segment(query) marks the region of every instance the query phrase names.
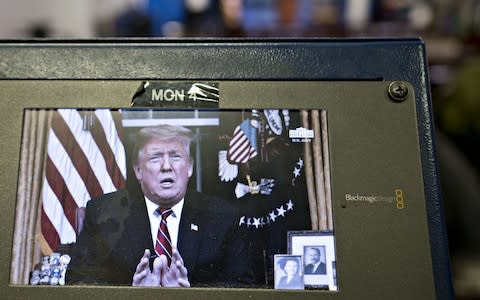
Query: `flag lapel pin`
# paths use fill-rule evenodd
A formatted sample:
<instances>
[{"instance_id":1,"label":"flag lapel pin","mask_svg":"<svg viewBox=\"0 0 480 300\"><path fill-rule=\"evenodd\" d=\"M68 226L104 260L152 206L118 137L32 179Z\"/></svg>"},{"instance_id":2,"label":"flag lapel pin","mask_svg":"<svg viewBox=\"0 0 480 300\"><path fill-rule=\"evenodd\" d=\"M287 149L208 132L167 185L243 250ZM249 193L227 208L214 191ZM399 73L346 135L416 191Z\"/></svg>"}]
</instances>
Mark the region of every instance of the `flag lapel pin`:
<instances>
[{"instance_id":1,"label":"flag lapel pin","mask_svg":"<svg viewBox=\"0 0 480 300\"><path fill-rule=\"evenodd\" d=\"M197 231L198 233L198 225L192 223L191 226L191 230L193 231Z\"/></svg>"}]
</instances>

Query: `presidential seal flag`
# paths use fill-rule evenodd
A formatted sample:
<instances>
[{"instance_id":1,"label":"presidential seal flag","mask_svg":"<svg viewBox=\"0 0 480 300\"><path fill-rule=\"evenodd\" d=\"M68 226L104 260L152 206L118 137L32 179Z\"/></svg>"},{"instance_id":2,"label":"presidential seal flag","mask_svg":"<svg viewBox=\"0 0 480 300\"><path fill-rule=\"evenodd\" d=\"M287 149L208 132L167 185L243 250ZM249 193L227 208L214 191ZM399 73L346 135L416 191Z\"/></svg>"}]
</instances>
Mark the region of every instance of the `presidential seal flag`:
<instances>
[{"instance_id":1,"label":"presidential seal flag","mask_svg":"<svg viewBox=\"0 0 480 300\"><path fill-rule=\"evenodd\" d=\"M81 225L78 220L79 215L89 200L95 197L124 188L126 183L126 158L124 146L122 139L122 128L119 112L106 109L100 109L84 111L69 109L59 109L54 112L48 138L45 174L42 190L41 237L42 253L47 254L56 250L59 244L75 243Z\"/></svg>"}]
</instances>

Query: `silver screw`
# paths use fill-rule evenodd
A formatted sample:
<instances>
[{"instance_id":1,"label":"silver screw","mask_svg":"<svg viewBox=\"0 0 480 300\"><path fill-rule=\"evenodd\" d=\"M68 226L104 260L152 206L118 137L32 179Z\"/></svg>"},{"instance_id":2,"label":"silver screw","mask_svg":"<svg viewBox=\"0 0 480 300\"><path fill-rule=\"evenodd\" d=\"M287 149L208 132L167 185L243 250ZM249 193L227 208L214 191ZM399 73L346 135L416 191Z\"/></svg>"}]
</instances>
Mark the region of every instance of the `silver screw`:
<instances>
[{"instance_id":1,"label":"silver screw","mask_svg":"<svg viewBox=\"0 0 480 300\"><path fill-rule=\"evenodd\" d=\"M391 99L395 101L400 102L406 100L409 94L409 90L407 85L405 82L399 81L394 81L389 84L388 89L388 93Z\"/></svg>"}]
</instances>

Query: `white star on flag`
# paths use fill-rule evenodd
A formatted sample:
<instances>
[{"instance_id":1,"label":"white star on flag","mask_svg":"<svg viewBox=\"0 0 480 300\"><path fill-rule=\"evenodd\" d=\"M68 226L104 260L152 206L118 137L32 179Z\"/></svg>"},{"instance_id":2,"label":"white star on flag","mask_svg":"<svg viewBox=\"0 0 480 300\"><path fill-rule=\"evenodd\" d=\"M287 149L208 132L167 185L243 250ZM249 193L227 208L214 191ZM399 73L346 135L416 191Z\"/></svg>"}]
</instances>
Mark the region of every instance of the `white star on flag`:
<instances>
[{"instance_id":1,"label":"white star on flag","mask_svg":"<svg viewBox=\"0 0 480 300\"><path fill-rule=\"evenodd\" d=\"M278 216L280 216L280 215L284 217L285 216L285 212L286 212L282 205L280 208L277 208Z\"/></svg>"},{"instance_id":2,"label":"white star on flag","mask_svg":"<svg viewBox=\"0 0 480 300\"><path fill-rule=\"evenodd\" d=\"M302 168L304 163L302 159L300 158L298 162L297 161L297 165L300 167L298 168Z\"/></svg>"},{"instance_id":3,"label":"white star on flag","mask_svg":"<svg viewBox=\"0 0 480 300\"><path fill-rule=\"evenodd\" d=\"M287 204L287 212L289 210L293 210L293 204L291 200L292 199L290 199Z\"/></svg>"},{"instance_id":4,"label":"white star on flag","mask_svg":"<svg viewBox=\"0 0 480 300\"><path fill-rule=\"evenodd\" d=\"M273 221L271 222L275 222L276 217L277 219L277 214L276 216L275 211L273 211L269 213L270 219Z\"/></svg>"},{"instance_id":5,"label":"white star on flag","mask_svg":"<svg viewBox=\"0 0 480 300\"><path fill-rule=\"evenodd\" d=\"M295 177L295 178L300 176L300 169L296 168L295 168L293 172L293 173Z\"/></svg>"},{"instance_id":6,"label":"white star on flag","mask_svg":"<svg viewBox=\"0 0 480 300\"><path fill-rule=\"evenodd\" d=\"M258 230L258 228L260 225L260 218L254 218L253 217L254 221L252 225L256 227Z\"/></svg>"},{"instance_id":7,"label":"white star on flag","mask_svg":"<svg viewBox=\"0 0 480 300\"><path fill-rule=\"evenodd\" d=\"M240 225L245 224L245 216L242 216L240 219L239 226L242 226Z\"/></svg>"}]
</instances>

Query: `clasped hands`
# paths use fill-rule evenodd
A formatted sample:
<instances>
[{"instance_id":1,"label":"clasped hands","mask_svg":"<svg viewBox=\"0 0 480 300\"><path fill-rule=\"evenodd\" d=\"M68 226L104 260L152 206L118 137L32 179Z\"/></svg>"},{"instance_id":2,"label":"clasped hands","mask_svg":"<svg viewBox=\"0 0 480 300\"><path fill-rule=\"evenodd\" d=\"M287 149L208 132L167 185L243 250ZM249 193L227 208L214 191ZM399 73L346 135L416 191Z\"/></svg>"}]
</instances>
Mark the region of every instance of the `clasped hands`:
<instances>
[{"instance_id":1,"label":"clasped hands","mask_svg":"<svg viewBox=\"0 0 480 300\"><path fill-rule=\"evenodd\" d=\"M133 276L132 286L151 286L174 287L190 287L190 284L188 280L188 273L178 249L174 248L172 250L172 258L171 265L169 266L165 255L161 255L154 260L152 269L151 271L149 262L151 254L150 250L146 249L139 263Z\"/></svg>"}]
</instances>

